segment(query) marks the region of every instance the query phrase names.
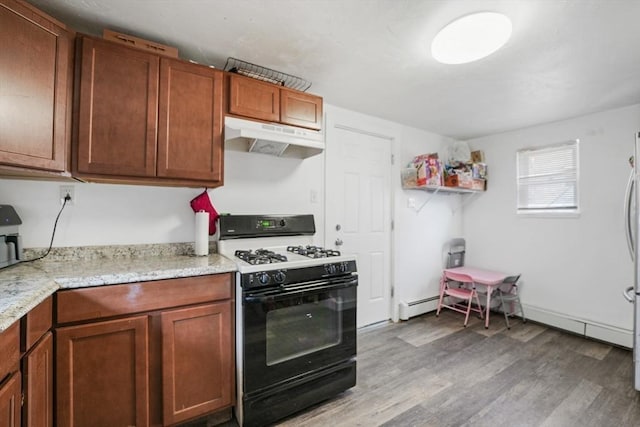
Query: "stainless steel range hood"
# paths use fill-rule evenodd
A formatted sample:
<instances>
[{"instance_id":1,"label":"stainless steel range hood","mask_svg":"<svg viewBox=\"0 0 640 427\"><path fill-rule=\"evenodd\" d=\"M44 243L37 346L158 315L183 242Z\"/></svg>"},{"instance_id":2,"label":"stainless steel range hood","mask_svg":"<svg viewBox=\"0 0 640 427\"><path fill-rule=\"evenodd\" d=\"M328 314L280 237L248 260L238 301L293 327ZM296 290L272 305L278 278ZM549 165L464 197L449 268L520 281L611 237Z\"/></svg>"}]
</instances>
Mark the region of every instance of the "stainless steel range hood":
<instances>
[{"instance_id":1,"label":"stainless steel range hood","mask_svg":"<svg viewBox=\"0 0 640 427\"><path fill-rule=\"evenodd\" d=\"M233 117L225 117L225 148L227 149L259 153L283 157L306 158L322 153L324 149L324 132L278 124L264 123Z\"/></svg>"}]
</instances>

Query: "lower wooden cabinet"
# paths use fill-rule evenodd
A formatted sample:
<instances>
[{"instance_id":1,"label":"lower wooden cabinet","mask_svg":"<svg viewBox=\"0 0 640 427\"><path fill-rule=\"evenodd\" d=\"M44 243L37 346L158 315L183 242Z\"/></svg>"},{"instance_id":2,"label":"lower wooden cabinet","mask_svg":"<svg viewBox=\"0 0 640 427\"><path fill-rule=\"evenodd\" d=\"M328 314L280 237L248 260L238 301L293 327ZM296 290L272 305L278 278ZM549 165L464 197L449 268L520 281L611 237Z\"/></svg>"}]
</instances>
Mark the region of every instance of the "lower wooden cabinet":
<instances>
[{"instance_id":1,"label":"lower wooden cabinet","mask_svg":"<svg viewBox=\"0 0 640 427\"><path fill-rule=\"evenodd\" d=\"M7 380L0 384L0 426L15 427L21 427L21 376L20 372L14 372Z\"/></svg>"},{"instance_id":2,"label":"lower wooden cabinet","mask_svg":"<svg viewBox=\"0 0 640 427\"><path fill-rule=\"evenodd\" d=\"M57 291L57 320L62 323L56 329L56 427L102 426L169 426L208 415L229 412L234 403L235 375L233 313L234 308L232 274L217 275Z\"/></svg>"},{"instance_id":3,"label":"lower wooden cabinet","mask_svg":"<svg viewBox=\"0 0 640 427\"><path fill-rule=\"evenodd\" d=\"M163 424L169 425L184 421L232 405L232 384L231 354L229 350L232 346L230 324L231 308L228 303L219 303L161 313L162 338Z\"/></svg>"},{"instance_id":4,"label":"lower wooden cabinet","mask_svg":"<svg viewBox=\"0 0 640 427\"><path fill-rule=\"evenodd\" d=\"M24 398L23 403L22 414L23 418L22 425L26 427L53 427L53 336L51 332L47 332L43 338L23 357L22 362L23 384L23 394Z\"/></svg>"},{"instance_id":5,"label":"lower wooden cabinet","mask_svg":"<svg viewBox=\"0 0 640 427\"><path fill-rule=\"evenodd\" d=\"M149 362L148 353L148 324L147 315L60 328L56 329L57 350L56 354L57 392L57 427L72 426L79 427L86 426L149 426L148 399L149 394L148 383Z\"/></svg>"}]
</instances>

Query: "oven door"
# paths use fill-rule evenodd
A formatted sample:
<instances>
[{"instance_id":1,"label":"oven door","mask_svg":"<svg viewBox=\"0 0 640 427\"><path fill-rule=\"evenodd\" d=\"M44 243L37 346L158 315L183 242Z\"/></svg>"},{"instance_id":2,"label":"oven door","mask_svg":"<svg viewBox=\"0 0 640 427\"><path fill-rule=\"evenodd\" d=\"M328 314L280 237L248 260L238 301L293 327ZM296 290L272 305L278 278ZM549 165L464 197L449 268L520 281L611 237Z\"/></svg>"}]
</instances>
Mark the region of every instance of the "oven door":
<instances>
[{"instance_id":1,"label":"oven door","mask_svg":"<svg viewBox=\"0 0 640 427\"><path fill-rule=\"evenodd\" d=\"M307 282L265 291L250 291L243 293L244 331L244 393L247 394L277 385L302 375L318 372L337 363L353 358L356 354L356 312L357 274L327 280Z\"/></svg>"}]
</instances>

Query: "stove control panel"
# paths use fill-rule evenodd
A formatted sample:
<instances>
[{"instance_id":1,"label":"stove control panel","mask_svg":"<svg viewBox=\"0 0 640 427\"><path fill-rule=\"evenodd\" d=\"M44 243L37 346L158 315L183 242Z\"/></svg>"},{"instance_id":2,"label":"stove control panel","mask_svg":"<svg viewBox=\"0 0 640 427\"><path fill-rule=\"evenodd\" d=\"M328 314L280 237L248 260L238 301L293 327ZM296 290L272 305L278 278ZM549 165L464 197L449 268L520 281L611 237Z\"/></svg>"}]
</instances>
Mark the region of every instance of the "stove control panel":
<instances>
[{"instance_id":1,"label":"stove control panel","mask_svg":"<svg viewBox=\"0 0 640 427\"><path fill-rule=\"evenodd\" d=\"M284 284L287 278L286 270L273 270L271 271L266 271L254 273L249 273L243 274L241 279L243 288L252 288L273 285L277 285Z\"/></svg>"},{"instance_id":2,"label":"stove control panel","mask_svg":"<svg viewBox=\"0 0 640 427\"><path fill-rule=\"evenodd\" d=\"M274 269L251 273L244 273L240 275L241 285L242 289L252 289L271 286L276 287L282 285L288 285L322 280L334 277L357 273L356 262L352 260L339 262L329 263L299 268L283 269Z\"/></svg>"},{"instance_id":3,"label":"stove control panel","mask_svg":"<svg viewBox=\"0 0 640 427\"><path fill-rule=\"evenodd\" d=\"M349 269L349 263L345 261L345 262L326 264L324 266L326 273L330 275L341 274L351 271Z\"/></svg>"}]
</instances>

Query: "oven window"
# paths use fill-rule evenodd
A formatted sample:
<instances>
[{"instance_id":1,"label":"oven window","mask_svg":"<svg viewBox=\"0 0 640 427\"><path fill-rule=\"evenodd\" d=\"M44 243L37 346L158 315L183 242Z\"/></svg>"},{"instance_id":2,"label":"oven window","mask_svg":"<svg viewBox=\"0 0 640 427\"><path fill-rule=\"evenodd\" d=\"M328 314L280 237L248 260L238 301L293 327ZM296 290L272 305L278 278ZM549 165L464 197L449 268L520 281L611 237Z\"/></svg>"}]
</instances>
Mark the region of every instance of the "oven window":
<instances>
[{"instance_id":1,"label":"oven window","mask_svg":"<svg viewBox=\"0 0 640 427\"><path fill-rule=\"evenodd\" d=\"M342 335L342 297L333 297L327 294L317 294L289 300L281 306L276 307L267 312L266 333L266 366L271 366L340 344Z\"/></svg>"}]
</instances>

